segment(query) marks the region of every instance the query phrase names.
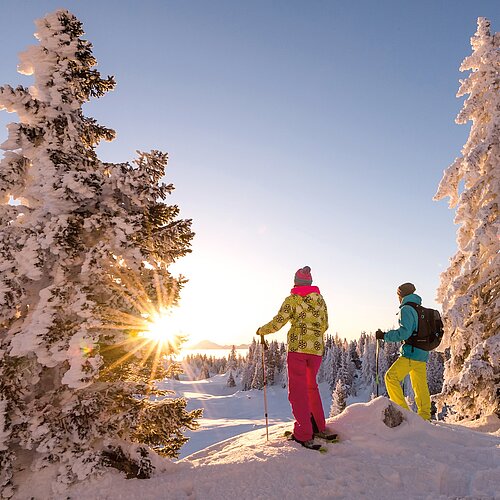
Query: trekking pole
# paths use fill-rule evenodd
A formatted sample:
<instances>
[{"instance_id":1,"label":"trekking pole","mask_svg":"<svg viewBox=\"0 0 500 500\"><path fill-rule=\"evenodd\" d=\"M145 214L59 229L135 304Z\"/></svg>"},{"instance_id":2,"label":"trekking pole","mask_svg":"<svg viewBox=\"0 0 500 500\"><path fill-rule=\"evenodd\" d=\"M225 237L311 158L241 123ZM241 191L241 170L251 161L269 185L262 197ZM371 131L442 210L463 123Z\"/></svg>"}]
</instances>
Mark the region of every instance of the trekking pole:
<instances>
[{"instance_id":1,"label":"trekking pole","mask_svg":"<svg viewBox=\"0 0 500 500\"><path fill-rule=\"evenodd\" d=\"M268 344L264 339L264 335L260 334L262 347L261 349L262 359L263 378L264 402L265 413L266 425L266 441L269 441L268 426L268 417L267 394L267 381L265 365L265 356L264 351L268 349Z\"/></svg>"},{"instance_id":2,"label":"trekking pole","mask_svg":"<svg viewBox=\"0 0 500 500\"><path fill-rule=\"evenodd\" d=\"M378 398L379 394L379 366L378 368L379 362L379 339L376 339L376 353L375 357L376 371L375 379L376 385L376 395Z\"/></svg>"}]
</instances>

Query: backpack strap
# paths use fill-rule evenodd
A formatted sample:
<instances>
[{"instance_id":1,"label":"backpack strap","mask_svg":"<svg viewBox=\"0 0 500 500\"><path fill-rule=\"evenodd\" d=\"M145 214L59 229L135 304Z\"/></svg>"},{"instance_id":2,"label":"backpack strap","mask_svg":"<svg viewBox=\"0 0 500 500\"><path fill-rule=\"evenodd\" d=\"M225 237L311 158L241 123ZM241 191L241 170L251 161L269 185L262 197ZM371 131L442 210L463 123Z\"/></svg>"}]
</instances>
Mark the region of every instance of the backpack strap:
<instances>
[{"instance_id":1,"label":"backpack strap","mask_svg":"<svg viewBox=\"0 0 500 500\"><path fill-rule=\"evenodd\" d=\"M399 307L401 308L406 305L412 306L415 309L417 309L419 305L420 304L418 304L414 302L405 302L405 303L400 305Z\"/></svg>"},{"instance_id":2,"label":"backpack strap","mask_svg":"<svg viewBox=\"0 0 500 500\"><path fill-rule=\"evenodd\" d=\"M418 307L422 307L420 305L414 302L407 302L405 303L400 305L399 307L401 310L403 306L409 306L416 312L417 316L417 320L414 331L413 330L412 335L417 332L418 332L418 326L419 314Z\"/></svg>"}]
</instances>

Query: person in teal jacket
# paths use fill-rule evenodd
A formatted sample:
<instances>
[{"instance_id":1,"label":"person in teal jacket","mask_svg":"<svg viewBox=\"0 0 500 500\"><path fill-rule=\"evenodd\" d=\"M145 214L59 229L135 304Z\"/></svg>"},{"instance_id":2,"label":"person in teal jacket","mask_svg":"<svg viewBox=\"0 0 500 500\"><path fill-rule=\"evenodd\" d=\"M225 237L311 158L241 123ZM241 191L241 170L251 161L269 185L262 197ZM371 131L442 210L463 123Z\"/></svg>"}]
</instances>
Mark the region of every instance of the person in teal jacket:
<instances>
[{"instance_id":1,"label":"person in teal jacket","mask_svg":"<svg viewBox=\"0 0 500 500\"><path fill-rule=\"evenodd\" d=\"M404 283L398 287L397 292L400 303L399 328L384 333L379 329L376 333L376 338L389 342L403 342L401 349L401 355L393 364L386 373L385 382L389 397L392 401L405 409L409 409L405 400L401 384L405 377L409 374L415 397L418 413L424 420L430 420L431 414L431 403L427 380L427 361L429 356L428 352L405 343L418 328L418 315L414 308L406 304L410 302L421 305L422 301L421 297L415 293L416 289L412 283Z\"/></svg>"}]
</instances>

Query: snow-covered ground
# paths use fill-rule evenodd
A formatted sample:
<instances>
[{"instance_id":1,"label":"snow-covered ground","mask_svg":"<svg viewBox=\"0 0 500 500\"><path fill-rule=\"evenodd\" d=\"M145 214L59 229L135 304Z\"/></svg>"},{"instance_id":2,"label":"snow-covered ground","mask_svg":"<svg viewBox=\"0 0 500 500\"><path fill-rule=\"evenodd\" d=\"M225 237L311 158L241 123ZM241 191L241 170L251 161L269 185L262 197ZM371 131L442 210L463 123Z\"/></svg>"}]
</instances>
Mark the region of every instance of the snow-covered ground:
<instances>
[{"instance_id":1,"label":"snow-covered ground","mask_svg":"<svg viewBox=\"0 0 500 500\"><path fill-rule=\"evenodd\" d=\"M264 390L241 391L237 388L229 388L226 384L226 375L218 375L209 379L196 381L168 381L161 385L161 389L171 389L188 400L188 410L199 408L204 408L204 417L200 421L201 427L195 431L186 431L186 436L190 437L190 441L182 448L180 458L185 457L210 445L242 433L265 427ZM267 388L268 411L268 419L269 425L288 422L293 422L290 406L287 397L287 390L279 386L272 386ZM320 389L325 406L325 412L328 412L331 399L327 385L322 383Z\"/></svg>"},{"instance_id":2,"label":"snow-covered ground","mask_svg":"<svg viewBox=\"0 0 500 500\"><path fill-rule=\"evenodd\" d=\"M188 401L187 409L204 408L204 415L200 422L200 428L195 431L188 431L184 434L191 438L181 451L180 458L184 458L210 445L243 433L265 427L264 390L239 391L238 387L230 388L226 386L227 374L197 381L180 381L168 380L159 387L163 389L171 389L179 396L184 396ZM267 387L268 416L268 425L290 422L288 429L292 428L293 419L287 393L287 389L280 386ZM332 398L330 390L327 383L321 383L319 387L324 408L325 416L329 414ZM357 389L357 396L348 398L347 403L364 402L370 400L370 392L363 389Z\"/></svg>"},{"instance_id":3,"label":"snow-covered ground","mask_svg":"<svg viewBox=\"0 0 500 500\"><path fill-rule=\"evenodd\" d=\"M190 433L190 442L184 447L181 459L176 462L165 461L154 477L148 480L125 480L116 470L75 486L66 495L54 498L89 499L196 499L200 500L249 499L387 499L500 499L500 437L498 418L482 423L482 432L458 425L424 422L415 414L404 412L405 420L399 427L389 428L383 422L383 413L389 402L382 397L367 403L353 403L339 416L329 420L329 427L340 434L340 443L327 445L328 452L323 454L305 449L282 437L285 430L290 430L292 420L285 390L278 387L269 388L268 395L270 425L268 442L266 438L262 391L243 392L225 387L225 376L217 376L210 379L196 382L168 381L165 385L188 397L190 408L205 407L205 415L200 429ZM35 477L30 485L21 489L17 498L48 498L46 490L47 481L41 476L39 486ZM329 409L330 399L327 387L321 387L325 411Z\"/></svg>"}]
</instances>

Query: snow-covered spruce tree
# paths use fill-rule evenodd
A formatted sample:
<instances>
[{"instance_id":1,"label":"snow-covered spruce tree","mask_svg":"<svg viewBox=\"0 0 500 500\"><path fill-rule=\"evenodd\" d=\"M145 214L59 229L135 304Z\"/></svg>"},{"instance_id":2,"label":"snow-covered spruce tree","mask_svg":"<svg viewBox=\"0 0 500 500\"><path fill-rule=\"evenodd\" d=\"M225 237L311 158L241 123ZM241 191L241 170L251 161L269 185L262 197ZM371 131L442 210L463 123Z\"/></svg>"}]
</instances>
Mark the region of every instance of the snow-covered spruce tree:
<instances>
[{"instance_id":1,"label":"snow-covered spruce tree","mask_svg":"<svg viewBox=\"0 0 500 500\"><path fill-rule=\"evenodd\" d=\"M462 62L461 71L472 71L462 82L457 96L468 95L456 120L458 124L472 123L468 139L462 150L462 156L456 159L445 171L434 199L439 200L449 196L450 208L457 207L455 222L460 225L457 235L458 249L447 270L442 274L437 299L442 304L445 321L444 347L450 347L450 359L446 362L442 392L436 399L440 407L445 404L452 407L453 420L475 419L481 416L495 413L500 416L499 392L500 388L500 227L499 215L500 195L500 33L491 34L489 20L479 17L477 31L471 39L473 53Z\"/></svg>"},{"instance_id":2,"label":"snow-covered spruce tree","mask_svg":"<svg viewBox=\"0 0 500 500\"><path fill-rule=\"evenodd\" d=\"M233 371L231 370L229 370L229 375L226 384L226 386L232 388L232 387L236 387L236 383L234 378L233 375Z\"/></svg>"},{"instance_id":3,"label":"snow-covered spruce tree","mask_svg":"<svg viewBox=\"0 0 500 500\"><path fill-rule=\"evenodd\" d=\"M435 351L431 351L429 354L429 359L427 363L427 377L429 389L431 395L437 394L441 392L443 384L444 358L443 353Z\"/></svg>"},{"instance_id":4,"label":"snow-covered spruce tree","mask_svg":"<svg viewBox=\"0 0 500 500\"><path fill-rule=\"evenodd\" d=\"M92 97L100 97L115 86L113 78L102 79L95 66L91 43L79 38L83 35L82 24L70 13L62 9L36 22L38 43L21 54L20 73L35 75L32 88L0 86L0 108L17 114L20 122L10 124L0 167L0 246L1 264L0 287L0 488L7 497L11 494L12 476L19 467L35 470L53 463L60 484L72 482L110 465L126 471L128 476L148 477L153 469L150 447L173 458L186 440L181 429L195 427L200 411L186 412L186 400L168 397L154 403L148 396L158 394L151 381L164 375L159 358L162 354L138 335L145 316L153 311L155 296L164 307L177 304L183 277L175 278L168 271L169 264L190 251L190 220L177 219L178 207L163 202L174 187L161 184L168 156L160 152L140 153L134 164L112 164L100 162L94 149L101 139L112 140L115 133L82 114L82 105ZM10 196L21 204L9 204Z\"/></svg>"},{"instance_id":5,"label":"snow-covered spruce tree","mask_svg":"<svg viewBox=\"0 0 500 500\"><path fill-rule=\"evenodd\" d=\"M252 389L252 384L254 377L256 367L256 363L259 361L254 358L256 357L257 345L255 338L254 338L249 346L249 349L245 365L243 366L241 384L243 392Z\"/></svg>"},{"instance_id":6,"label":"snow-covered spruce tree","mask_svg":"<svg viewBox=\"0 0 500 500\"><path fill-rule=\"evenodd\" d=\"M351 360L347 342L345 341L342 347L342 355L339 372L338 373L338 379L342 381L347 391L347 395L354 395L354 380L355 366Z\"/></svg>"},{"instance_id":7,"label":"snow-covered spruce tree","mask_svg":"<svg viewBox=\"0 0 500 500\"><path fill-rule=\"evenodd\" d=\"M199 380L209 379L211 376L209 368L207 363L204 363L202 366L200 373L198 377Z\"/></svg>"},{"instance_id":8,"label":"snow-covered spruce tree","mask_svg":"<svg viewBox=\"0 0 500 500\"><path fill-rule=\"evenodd\" d=\"M275 384L276 368L276 357L278 349L278 345L276 341L271 341L268 346L268 349L264 351L265 359L265 376L266 384L270 386Z\"/></svg>"},{"instance_id":9,"label":"snow-covered spruce tree","mask_svg":"<svg viewBox=\"0 0 500 500\"><path fill-rule=\"evenodd\" d=\"M332 402L329 415L330 417L334 417L338 415L343 412L347 405L348 390L343 383L341 379L338 379L334 390L332 394Z\"/></svg>"},{"instance_id":10,"label":"snow-covered spruce tree","mask_svg":"<svg viewBox=\"0 0 500 500\"><path fill-rule=\"evenodd\" d=\"M330 390L333 392L335 388L338 379L341 366L342 356L342 350L341 343L336 336L332 341L331 346L326 357L322 363L326 363L327 370L327 374L326 381L328 382Z\"/></svg>"},{"instance_id":11,"label":"snow-covered spruce tree","mask_svg":"<svg viewBox=\"0 0 500 500\"><path fill-rule=\"evenodd\" d=\"M255 362L254 367L255 367L252 381L251 385L251 389L263 389L264 385L264 372L262 364L262 352L263 348L261 344L257 344L256 349L254 353L254 360Z\"/></svg>"},{"instance_id":12,"label":"snow-covered spruce tree","mask_svg":"<svg viewBox=\"0 0 500 500\"><path fill-rule=\"evenodd\" d=\"M318 371L317 378L318 383L321 383L327 381L327 376L329 373L329 363L328 359L331 351L331 345L329 342L329 337L327 336L325 340L324 348L324 352L322 357L322 361L320 367Z\"/></svg>"},{"instance_id":13,"label":"snow-covered spruce tree","mask_svg":"<svg viewBox=\"0 0 500 500\"><path fill-rule=\"evenodd\" d=\"M400 356L400 351L401 343L397 342L384 342L383 350L385 354L387 365L387 370ZM384 374L385 376L385 371Z\"/></svg>"},{"instance_id":14,"label":"snow-covered spruce tree","mask_svg":"<svg viewBox=\"0 0 500 500\"><path fill-rule=\"evenodd\" d=\"M228 369L233 371L236 370L237 366L237 359L236 348L233 344L229 355L228 356Z\"/></svg>"},{"instance_id":15,"label":"snow-covered spruce tree","mask_svg":"<svg viewBox=\"0 0 500 500\"><path fill-rule=\"evenodd\" d=\"M275 377L279 379L285 367L286 363L286 347L283 342L279 345L277 341L273 341L276 342L275 357L275 367L277 372Z\"/></svg>"},{"instance_id":16,"label":"snow-covered spruce tree","mask_svg":"<svg viewBox=\"0 0 500 500\"><path fill-rule=\"evenodd\" d=\"M375 381L375 375L376 371L375 362L376 355L375 357L376 342L373 336L369 335L370 336L366 336L363 355L361 360L362 362L361 375L362 383L367 387L371 388L371 392L376 392Z\"/></svg>"},{"instance_id":17,"label":"snow-covered spruce tree","mask_svg":"<svg viewBox=\"0 0 500 500\"><path fill-rule=\"evenodd\" d=\"M376 342L380 342L378 366L379 384L379 395L387 395L387 390L385 384L385 375L389 368L390 368L391 364L387 356L386 347L392 343L379 341L375 340L375 349L376 347ZM377 367L375 363L374 368L376 371Z\"/></svg>"},{"instance_id":18,"label":"snow-covered spruce tree","mask_svg":"<svg viewBox=\"0 0 500 500\"><path fill-rule=\"evenodd\" d=\"M361 366L361 362L360 357L358 351L358 342L355 340L349 342L349 350L350 358L353 364L353 368L354 372L362 367Z\"/></svg>"},{"instance_id":19,"label":"snow-covered spruce tree","mask_svg":"<svg viewBox=\"0 0 500 500\"><path fill-rule=\"evenodd\" d=\"M357 346L358 358L361 360L363 358L365 346L367 341L367 335L365 331L361 332L360 338L357 344Z\"/></svg>"}]
</instances>

